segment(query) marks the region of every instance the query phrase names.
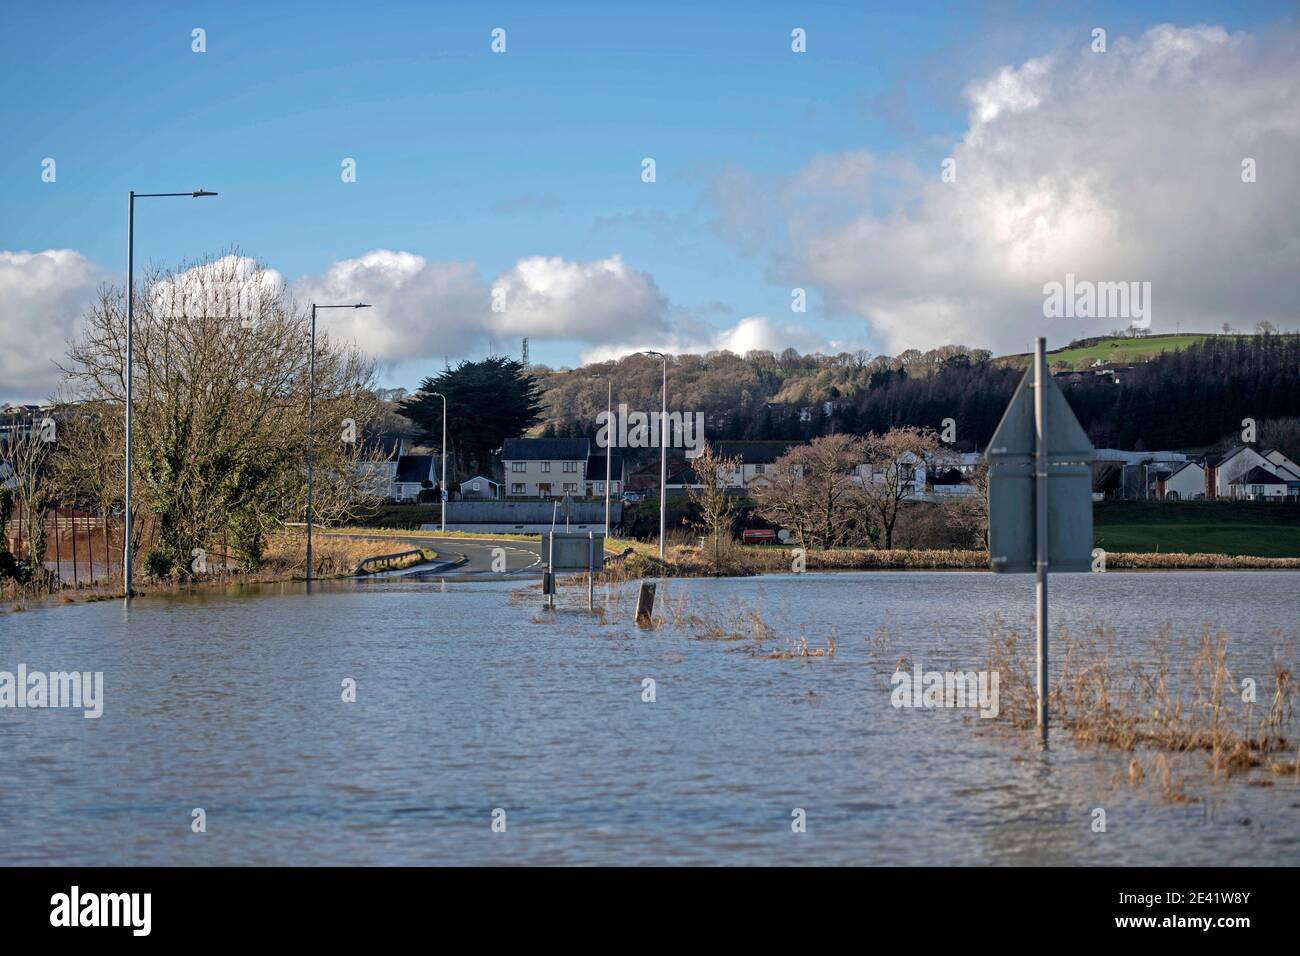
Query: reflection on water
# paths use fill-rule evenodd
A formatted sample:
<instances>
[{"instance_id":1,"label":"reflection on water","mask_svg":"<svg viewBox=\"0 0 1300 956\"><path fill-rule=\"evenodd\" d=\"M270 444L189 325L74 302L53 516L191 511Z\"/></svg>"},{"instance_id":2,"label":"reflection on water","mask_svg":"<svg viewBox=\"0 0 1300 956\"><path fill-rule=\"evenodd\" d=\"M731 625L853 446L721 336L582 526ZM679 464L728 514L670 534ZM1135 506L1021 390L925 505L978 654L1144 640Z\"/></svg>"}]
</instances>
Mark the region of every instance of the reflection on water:
<instances>
[{"instance_id":1,"label":"reflection on water","mask_svg":"<svg viewBox=\"0 0 1300 956\"><path fill-rule=\"evenodd\" d=\"M668 627L645 632L631 625L632 587L596 591L605 621L585 612L586 588L562 591L558 613L543 612L537 591L511 599L525 581L370 582L211 591L134 601L51 607L0 616L0 669L105 671L105 711L98 721L67 711L0 710L0 863L116 864L733 863L957 864L1006 863L1123 864L1294 863L1300 850L1300 790L1288 779L1266 788L1216 782L1196 789L1206 803L1168 804L1154 788L1119 783L1127 758L1058 741L1047 754L964 711L891 708L889 674L901 654L937 667L981 666L984 619L997 612L1013 625L1032 623L1032 577L911 572L671 581L660 598L696 610L756 607L781 638L838 643L833 660L763 660L746 653L747 641L700 641ZM1139 658L1162 623L1189 634L1208 624L1228 630L1241 674L1271 661L1279 628L1293 638L1300 615L1300 577L1287 573L1113 573L1053 578L1054 626L1106 621ZM190 832L191 809L206 810L208 833ZM1107 833L1090 832L1094 807L1107 809ZM806 810L807 832L791 832L793 809ZM493 808L506 810L506 833L491 831ZM357 703L343 703L341 684L356 679ZM643 679L655 679L656 702L642 702ZM887 648L870 637L887 630Z\"/></svg>"}]
</instances>

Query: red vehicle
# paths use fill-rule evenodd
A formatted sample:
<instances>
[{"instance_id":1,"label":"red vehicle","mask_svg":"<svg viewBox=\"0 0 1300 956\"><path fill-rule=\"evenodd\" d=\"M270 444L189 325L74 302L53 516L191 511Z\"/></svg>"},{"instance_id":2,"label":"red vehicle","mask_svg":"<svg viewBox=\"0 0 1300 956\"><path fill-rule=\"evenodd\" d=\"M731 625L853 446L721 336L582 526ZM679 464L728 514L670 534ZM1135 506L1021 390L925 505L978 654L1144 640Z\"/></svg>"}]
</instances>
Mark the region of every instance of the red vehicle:
<instances>
[{"instance_id":1,"label":"red vehicle","mask_svg":"<svg viewBox=\"0 0 1300 956\"><path fill-rule=\"evenodd\" d=\"M744 545L753 545L776 544L778 539L775 531L771 529L750 529L742 531L741 540Z\"/></svg>"}]
</instances>

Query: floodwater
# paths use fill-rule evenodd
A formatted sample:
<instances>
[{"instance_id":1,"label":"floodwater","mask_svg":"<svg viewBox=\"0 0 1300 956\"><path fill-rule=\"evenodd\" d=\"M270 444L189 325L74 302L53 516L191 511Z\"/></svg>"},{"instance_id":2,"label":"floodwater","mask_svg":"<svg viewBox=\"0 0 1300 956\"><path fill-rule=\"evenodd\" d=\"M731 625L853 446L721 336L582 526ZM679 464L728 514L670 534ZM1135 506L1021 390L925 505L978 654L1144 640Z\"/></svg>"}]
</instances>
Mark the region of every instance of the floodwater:
<instances>
[{"instance_id":1,"label":"floodwater","mask_svg":"<svg viewBox=\"0 0 1300 956\"><path fill-rule=\"evenodd\" d=\"M1300 786L1283 777L1270 787L1207 779L1193 803L1171 803L1154 787L1123 783L1128 756L1055 739L1048 752L968 710L894 708L889 677L901 654L935 669L982 667L985 621L995 614L1020 627L1032 621L1033 577L978 573L875 572L667 582L659 607L733 617L755 608L775 632L768 649L805 636L813 649L837 641L834 659L767 660L748 652L752 641L692 640L690 628L638 629L630 620L635 586L596 588L604 618L588 613L586 588L565 588L553 613L529 580L376 581L234 588L111 602L42 607L0 615L0 671L103 671L105 709L97 720L73 710L0 709L0 863L93 865L206 864L1293 864L1300 856ZM1053 627L1108 623L1137 659L1163 624L1180 636L1220 627L1232 638L1233 675L1259 673L1261 690L1281 639L1294 672L1300 576L1292 572L1107 573L1052 578ZM204 810L207 832L192 832L194 809ZM1097 808L1106 810L1106 832L1092 831ZM356 702L342 701L346 679L356 681Z\"/></svg>"}]
</instances>

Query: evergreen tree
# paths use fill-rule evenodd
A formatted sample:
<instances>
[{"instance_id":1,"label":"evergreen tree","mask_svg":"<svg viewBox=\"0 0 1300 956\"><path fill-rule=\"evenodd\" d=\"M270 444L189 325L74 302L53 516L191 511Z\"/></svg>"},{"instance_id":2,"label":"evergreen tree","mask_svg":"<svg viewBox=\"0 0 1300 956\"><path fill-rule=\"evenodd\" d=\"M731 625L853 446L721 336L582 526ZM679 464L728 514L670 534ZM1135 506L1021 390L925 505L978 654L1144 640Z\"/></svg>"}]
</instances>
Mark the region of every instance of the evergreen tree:
<instances>
[{"instance_id":1,"label":"evergreen tree","mask_svg":"<svg viewBox=\"0 0 1300 956\"><path fill-rule=\"evenodd\" d=\"M541 420L541 392L536 381L521 362L498 356L475 362L464 361L432 378L426 378L414 396L400 406L400 412L418 426L423 441L437 446L441 442L443 402L435 393L445 394L447 406L447 433L453 456L471 471L489 472L491 457L508 438L517 437Z\"/></svg>"}]
</instances>

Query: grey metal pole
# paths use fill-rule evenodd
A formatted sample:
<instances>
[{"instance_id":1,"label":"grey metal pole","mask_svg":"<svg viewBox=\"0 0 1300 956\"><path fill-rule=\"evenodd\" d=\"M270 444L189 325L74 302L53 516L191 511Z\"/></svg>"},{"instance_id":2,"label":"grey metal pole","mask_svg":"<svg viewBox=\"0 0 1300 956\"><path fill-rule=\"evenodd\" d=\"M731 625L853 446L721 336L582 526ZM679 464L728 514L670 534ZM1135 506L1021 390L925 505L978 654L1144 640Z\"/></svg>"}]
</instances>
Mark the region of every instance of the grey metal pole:
<instances>
[{"instance_id":1,"label":"grey metal pole","mask_svg":"<svg viewBox=\"0 0 1300 956\"><path fill-rule=\"evenodd\" d=\"M605 537L607 541L609 534L610 490L612 461L612 445L607 440L606 451L606 457L607 463L605 489L605 507L604 530ZM612 379L607 379L607 428L612 429Z\"/></svg>"},{"instance_id":2,"label":"grey metal pole","mask_svg":"<svg viewBox=\"0 0 1300 956\"><path fill-rule=\"evenodd\" d=\"M308 471L307 504L306 581L309 587L313 577L313 554L312 543L313 521L314 451L314 398L316 335L316 319L317 305L312 303L309 368L308 423Z\"/></svg>"},{"instance_id":3,"label":"grey metal pole","mask_svg":"<svg viewBox=\"0 0 1300 956\"><path fill-rule=\"evenodd\" d=\"M663 363L662 407L660 424L661 464L660 513L659 555L662 560L665 555L666 507L666 471L667 425L666 379L667 363L667 354L661 356Z\"/></svg>"},{"instance_id":4,"label":"grey metal pole","mask_svg":"<svg viewBox=\"0 0 1300 956\"><path fill-rule=\"evenodd\" d=\"M446 467L447 463L447 441L446 437L447 427L447 400L445 395L441 393L434 393L440 396L443 402L442 438L441 449L442 464L441 471L441 492L440 499L441 533L445 534L446 528L446 514L449 501L449 493L447 487Z\"/></svg>"},{"instance_id":5,"label":"grey metal pole","mask_svg":"<svg viewBox=\"0 0 1300 956\"><path fill-rule=\"evenodd\" d=\"M1046 744L1049 735L1048 676L1048 472L1045 339L1037 336L1034 351L1035 449L1034 494L1035 500L1036 562L1037 704L1037 721L1039 740Z\"/></svg>"},{"instance_id":6,"label":"grey metal pole","mask_svg":"<svg viewBox=\"0 0 1300 956\"><path fill-rule=\"evenodd\" d=\"M134 191L130 191L128 205L128 278L126 295L127 349L126 363L125 438L124 551L123 574L124 595L129 600L132 590L132 566L133 552L131 538L132 498L132 414L133 380L133 229Z\"/></svg>"}]
</instances>

